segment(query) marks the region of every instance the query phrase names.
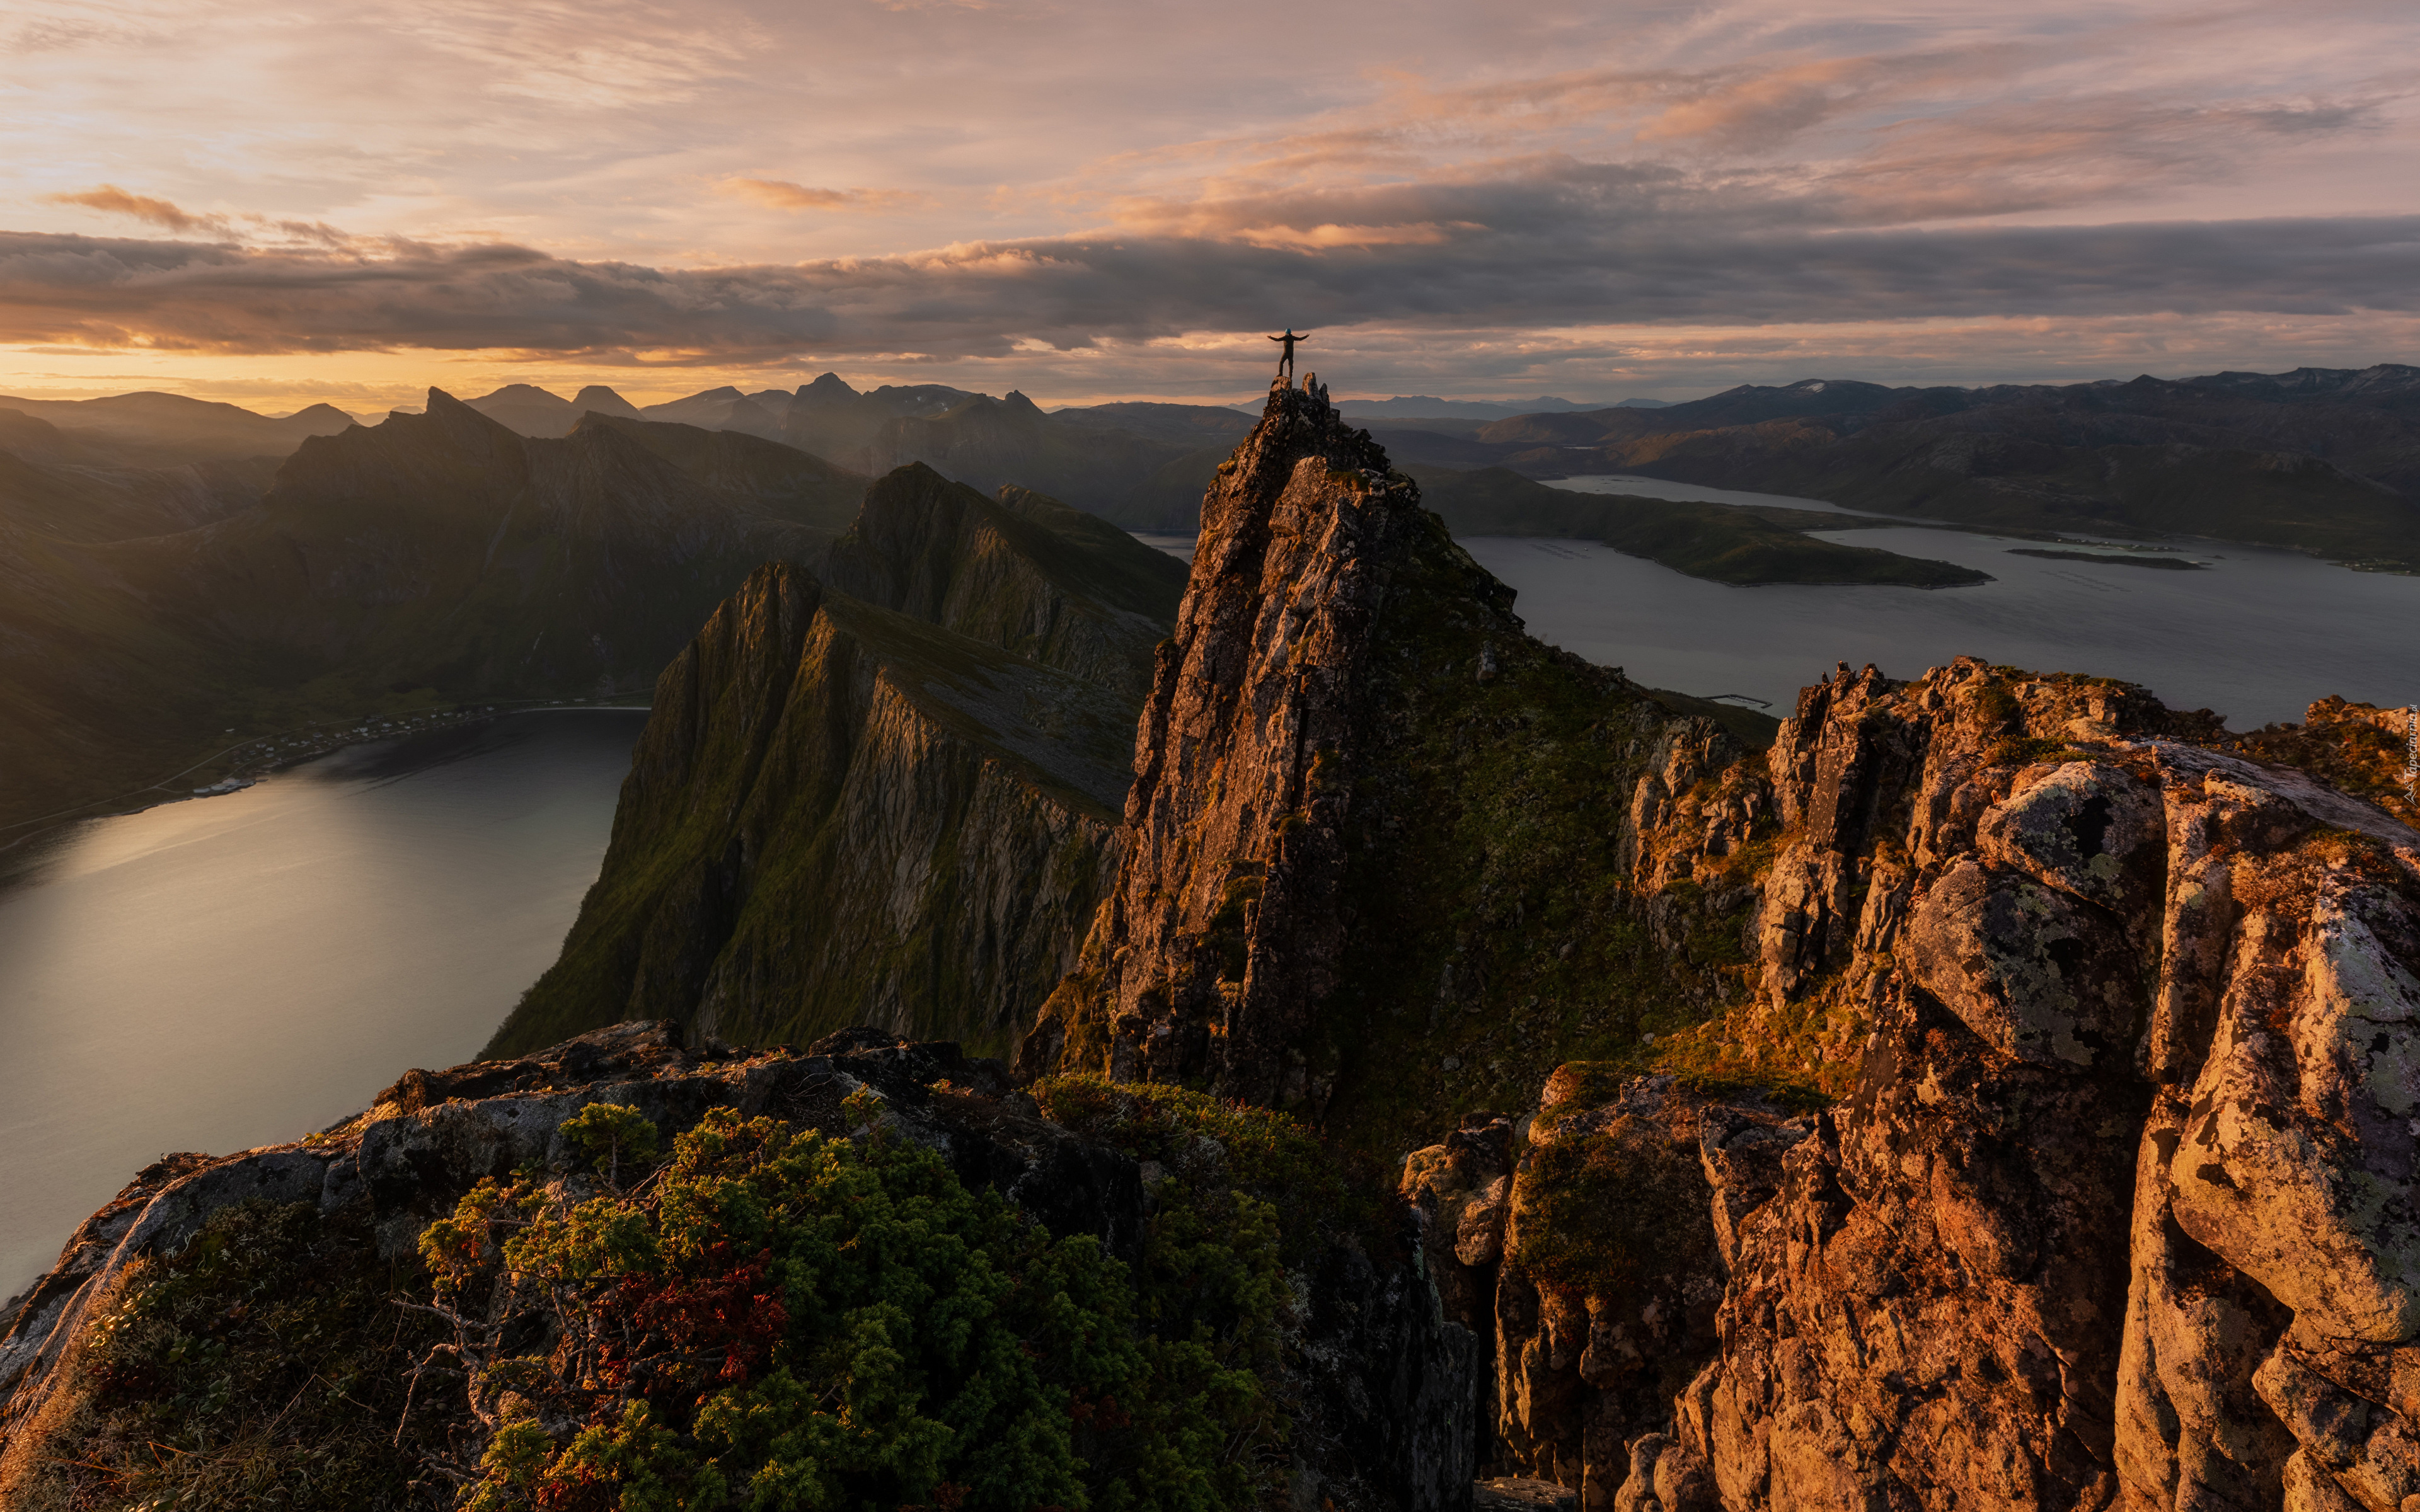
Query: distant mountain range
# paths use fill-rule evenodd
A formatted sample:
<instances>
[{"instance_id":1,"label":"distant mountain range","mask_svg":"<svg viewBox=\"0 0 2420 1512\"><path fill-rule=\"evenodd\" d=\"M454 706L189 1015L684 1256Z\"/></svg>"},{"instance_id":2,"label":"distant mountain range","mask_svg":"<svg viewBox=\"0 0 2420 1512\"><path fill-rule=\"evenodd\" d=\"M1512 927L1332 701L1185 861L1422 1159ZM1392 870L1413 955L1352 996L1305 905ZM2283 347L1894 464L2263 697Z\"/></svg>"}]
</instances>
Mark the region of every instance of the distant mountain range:
<instances>
[{"instance_id":1,"label":"distant mountain range","mask_svg":"<svg viewBox=\"0 0 2420 1512\"><path fill-rule=\"evenodd\" d=\"M1383 400L1340 400L1336 408L1348 419L1421 417L1474 419L1502 419L1529 413L1587 411L1609 408L1662 409L1667 401L1637 397L1621 399L1612 405L1586 404L1545 395L1531 401L1492 402L1445 399L1430 396L1397 396Z\"/></svg>"},{"instance_id":2,"label":"distant mountain range","mask_svg":"<svg viewBox=\"0 0 2420 1512\"><path fill-rule=\"evenodd\" d=\"M1125 402L1045 412L1017 392L998 398L936 384L855 389L830 373L790 392L718 389L643 408L598 385L566 399L526 384L367 425L325 404L279 417L161 393L67 401L0 397L0 824L132 787L207 756L223 737L475 699L572 697L645 685L757 563L780 556L817 570L876 477L913 464L987 494L1025 489L1125 529L1189 532L1218 465L1253 422L1227 407ZM1826 379L1736 388L1685 404L1535 410L1509 417L1352 415L1456 530L1587 535L1721 581L1957 581L1956 568L1811 541L1789 514L1621 501L1533 486L1538 479L1616 473L1824 500L1855 510L1990 531L2212 538L2288 548L2374 569L2420 571L2420 367L2381 366L2062 385L1917 388Z\"/></svg>"},{"instance_id":3,"label":"distant mountain range","mask_svg":"<svg viewBox=\"0 0 2420 1512\"><path fill-rule=\"evenodd\" d=\"M0 412L10 411L44 422L62 436L106 453L105 464L163 467L287 455L309 437L335 434L357 423L351 415L328 404L315 404L286 417L264 416L231 404L205 401L164 393L142 392L85 400L53 400L0 395ZM0 445L21 454L22 429L14 437L0 431Z\"/></svg>"},{"instance_id":4,"label":"distant mountain range","mask_svg":"<svg viewBox=\"0 0 2420 1512\"><path fill-rule=\"evenodd\" d=\"M1544 396L1526 407L1416 395L1341 404L1401 462L1430 469L1432 493L1453 486L1437 473L1500 468L1532 478L1618 473L1821 499L1857 510L1995 529L2149 537L2177 534L2265 543L2385 569L2420 565L2420 369L2387 363L2368 368L1981 388L1893 387L1843 378L1740 387L1679 404L1633 399L1595 409ZM1130 529L1188 532L1217 463L1251 424L1249 414L1223 406L1133 402L1043 410L1018 393L999 398L941 385L884 386L865 393L830 373L793 391L721 388L643 408L598 385L569 398L515 384L467 404L525 437L562 438L587 413L755 435L871 476L913 460L988 492L1008 484L1033 488ZM257 496L274 464L306 435L340 430L349 417L325 405L278 419L163 393L72 402L0 399L54 431L35 435L0 417L0 494L53 534L147 521L179 529ZM108 458L68 455L76 445L105 447Z\"/></svg>"},{"instance_id":5,"label":"distant mountain range","mask_svg":"<svg viewBox=\"0 0 2420 1512\"><path fill-rule=\"evenodd\" d=\"M1819 499L1854 509L1985 527L2151 537L2175 533L2298 548L2353 564L2420 571L2420 368L2383 363L2365 370L2304 368L2280 376L2228 372L2201 378L1977 388L1891 388L1850 380L1807 380L1783 387L1746 386L1660 409L1530 415L1489 424L1466 436L1391 429L1383 436L1398 459L1456 469L1496 465L1535 477L1621 473Z\"/></svg>"},{"instance_id":6,"label":"distant mountain range","mask_svg":"<svg viewBox=\"0 0 2420 1512\"><path fill-rule=\"evenodd\" d=\"M588 414L563 439L530 439L433 390L426 412L305 439L261 489L241 468L220 477L194 464L166 472L10 458L38 482L82 479L83 500L23 486L0 493L0 825L132 789L224 745L325 723L491 699L575 698L646 687L717 602L768 557L814 556L854 518L868 478L746 434ZM0 433L23 439L30 424L10 416Z\"/></svg>"}]
</instances>

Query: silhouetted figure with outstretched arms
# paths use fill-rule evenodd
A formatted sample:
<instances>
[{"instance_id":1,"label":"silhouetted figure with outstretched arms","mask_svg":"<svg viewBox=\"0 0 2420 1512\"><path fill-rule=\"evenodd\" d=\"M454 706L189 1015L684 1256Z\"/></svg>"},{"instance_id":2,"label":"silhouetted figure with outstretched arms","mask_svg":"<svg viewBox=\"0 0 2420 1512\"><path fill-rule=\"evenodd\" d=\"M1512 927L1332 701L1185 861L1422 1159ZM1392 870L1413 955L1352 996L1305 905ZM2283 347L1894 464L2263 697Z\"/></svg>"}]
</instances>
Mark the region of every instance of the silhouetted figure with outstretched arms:
<instances>
[{"instance_id":1,"label":"silhouetted figure with outstretched arms","mask_svg":"<svg viewBox=\"0 0 2420 1512\"><path fill-rule=\"evenodd\" d=\"M1280 377L1290 383L1293 379L1295 367L1295 346L1308 337L1308 332L1301 333L1292 332L1290 326L1283 335L1267 337L1272 341L1282 342L1283 347L1280 366Z\"/></svg>"}]
</instances>

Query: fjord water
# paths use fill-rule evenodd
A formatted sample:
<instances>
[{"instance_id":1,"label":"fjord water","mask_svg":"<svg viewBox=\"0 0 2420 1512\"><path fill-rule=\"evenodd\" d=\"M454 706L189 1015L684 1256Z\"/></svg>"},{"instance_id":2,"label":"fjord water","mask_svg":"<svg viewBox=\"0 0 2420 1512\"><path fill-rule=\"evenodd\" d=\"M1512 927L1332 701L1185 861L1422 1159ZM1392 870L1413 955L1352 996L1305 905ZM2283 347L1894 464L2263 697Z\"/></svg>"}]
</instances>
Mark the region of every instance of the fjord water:
<instances>
[{"instance_id":1,"label":"fjord water","mask_svg":"<svg viewBox=\"0 0 2420 1512\"><path fill-rule=\"evenodd\" d=\"M2396 707L2420 699L2420 578L2351 571L2304 554L2224 542L2161 542L2203 570L2164 572L2123 561L2087 562L2013 555L2016 548L2079 549L2054 543L1913 526L1820 532L1820 538L1972 566L1993 576L1990 584L1938 590L1871 586L1728 585L1699 579L1594 542L1525 537L1464 537L1460 544L1519 595L1516 608L1533 635L1650 685L1707 697L1740 695L1786 717L1800 691L1843 661L1907 680L1965 654L2037 671L2075 671L2143 684L2173 708L2212 708L2239 730L2302 717L2308 703L2328 694ZM1628 477L1564 479L1554 486L1587 491L1843 512L1831 503ZM1146 534L1144 541L1189 556L1190 538Z\"/></svg>"},{"instance_id":2,"label":"fjord water","mask_svg":"<svg viewBox=\"0 0 2420 1512\"><path fill-rule=\"evenodd\" d=\"M487 724L349 748L234 794L84 824L0 859L0 1300L47 1268L72 1227L163 1151L222 1152L296 1138L354 1112L408 1068L452 1065L473 1057L528 984L551 962L603 856L616 795L645 712L629 709L566 709L508 716Z\"/></svg>"},{"instance_id":3,"label":"fjord water","mask_svg":"<svg viewBox=\"0 0 2420 1512\"><path fill-rule=\"evenodd\" d=\"M1641 682L1705 696L1745 694L1787 716L1799 691L1842 661L1909 679L1963 654L2032 671L2082 672L2142 684L2175 709L2212 708L2238 730L2303 717L2308 703L2328 694L2390 706L2420 700L2420 578L2352 571L2301 553L2208 539L2160 542L2202 570L2159 571L2126 561L2087 562L2015 555L2016 549L2079 549L2057 543L1910 526L1819 532L1819 538L1975 567L1996 580L1963 588L1732 586L1696 579L1593 543L1497 538L1464 542L1482 563L1520 593L1518 607L1533 633L1594 661L1621 665ZM1564 479L1554 486L1586 491L1838 511L1835 504L1626 477Z\"/></svg>"}]
</instances>

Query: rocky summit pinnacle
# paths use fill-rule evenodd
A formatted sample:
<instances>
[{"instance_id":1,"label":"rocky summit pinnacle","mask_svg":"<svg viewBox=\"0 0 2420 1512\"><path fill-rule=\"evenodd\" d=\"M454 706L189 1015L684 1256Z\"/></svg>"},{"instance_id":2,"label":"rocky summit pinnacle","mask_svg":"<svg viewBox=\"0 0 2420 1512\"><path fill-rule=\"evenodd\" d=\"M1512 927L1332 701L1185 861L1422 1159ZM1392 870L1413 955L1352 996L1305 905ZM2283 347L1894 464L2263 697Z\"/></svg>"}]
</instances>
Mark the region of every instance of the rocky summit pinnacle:
<instances>
[{"instance_id":1,"label":"rocky summit pinnacle","mask_svg":"<svg viewBox=\"0 0 2420 1512\"><path fill-rule=\"evenodd\" d=\"M1342 825L1359 725L1357 703L1373 612L1418 516L1418 492L1363 431L1348 427L1319 390L1274 388L1257 428L1222 466L1205 498L1190 584L1172 637L1159 647L1157 676L1137 735L1137 778L1126 805L1127 855L1117 889L1094 926L1097 941L1120 943L1078 991L1090 991L1114 1040L1108 1058L1122 1078L1206 1079L1221 1092L1268 1103L1284 1099L1289 1050L1334 985L1344 929L1338 906L1345 859ZM1047 1016L1026 1052L1029 1062L1057 1057L1065 1031Z\"/></svg>"},{"instance_id":2,"label":"rocky summit pinnacle","mask_svg":"<svg viewBox=\"0 0 2420 1512\"><path fill-rule=\"evenodd\" d=\"M1409 1105L1467 1105L1606 1036L1625 1041L1648 1006L1722 989L1719 973L1675 972L1644 930L1616 922L1637 912L1631 871L1658 864L1652 814L1619 847L1589 811L1650 775L1675 797L1735 754L1720 728L1526 634L1508 590L1465 553L1385 453L1311 385L1275 388L1255 430L1220 467L1207 493L1188 587L1139 723L1118 884L1095 918L1078 967L1045 1005L1018 1055L1020 1072L1096 1071L1123 1080L1182 1083L1314 1117L1339 1138L1383 1140ZM1541 991L1606 973L1637 980L1637 992L1554 1026L1521 1022ZM1655 928L1737 912L1748 895L1714 873Z\"/></svg>"}]
</instances>

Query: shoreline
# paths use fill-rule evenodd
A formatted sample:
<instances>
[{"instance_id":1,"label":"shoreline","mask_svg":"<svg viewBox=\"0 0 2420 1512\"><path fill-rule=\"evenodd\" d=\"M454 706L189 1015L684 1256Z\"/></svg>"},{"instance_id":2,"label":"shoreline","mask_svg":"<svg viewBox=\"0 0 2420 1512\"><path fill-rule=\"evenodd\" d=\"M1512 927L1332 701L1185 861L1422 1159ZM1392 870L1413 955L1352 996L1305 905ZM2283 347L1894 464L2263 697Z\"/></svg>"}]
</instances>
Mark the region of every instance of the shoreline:
<instances>
[{"instance_id":1,"label":"shoreline","mask_svg":"<svg viewBox=\"0 0 2420 1512\"><path fill-rule=\"evenodd\" d=\"M241 741L147 786L0 826L0 856L5 856L35 840L74 824L143 812L170 804L230 795L274 775L349 748L530 713L610 711L644 712L651 710L650 689L617 692L593 700L528 700L504 701L402 716L380 716L337 727L311 726ZM211 781L188 791L176 791L172 785L204 773L215 773Z\"/></svg>"}]
</instances>

